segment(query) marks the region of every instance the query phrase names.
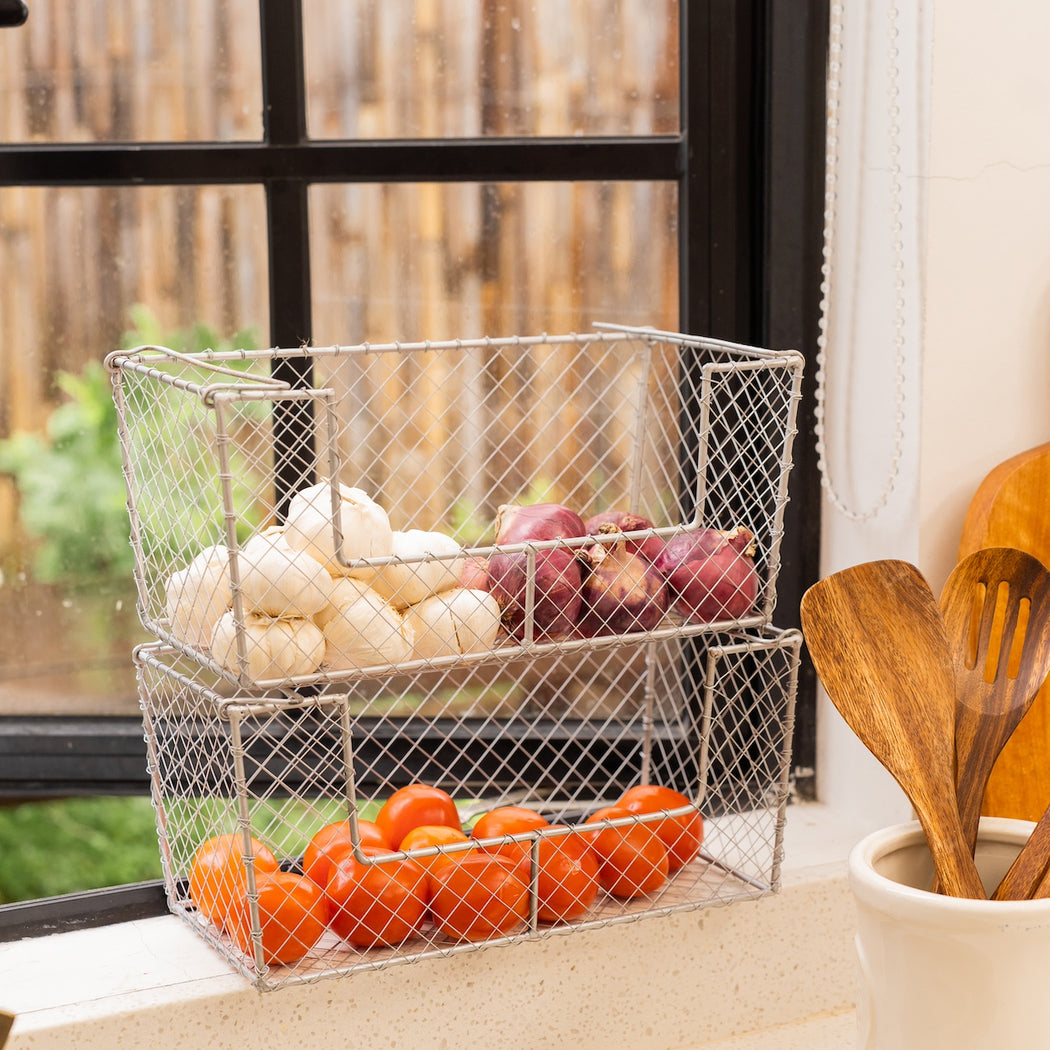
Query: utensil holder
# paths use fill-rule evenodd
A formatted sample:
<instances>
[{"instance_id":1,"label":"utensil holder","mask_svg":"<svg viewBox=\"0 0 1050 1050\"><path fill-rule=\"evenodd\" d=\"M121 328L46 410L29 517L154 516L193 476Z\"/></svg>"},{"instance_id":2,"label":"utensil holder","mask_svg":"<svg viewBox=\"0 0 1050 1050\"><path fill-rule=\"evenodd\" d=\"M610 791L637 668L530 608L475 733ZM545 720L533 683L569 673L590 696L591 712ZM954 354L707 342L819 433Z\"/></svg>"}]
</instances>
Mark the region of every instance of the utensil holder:
<instances>
[{"instance_id":1,"label":"utensil holder","mask_svg":"<svg viewBox=\"0 0 1050 1050\"><path fill-rule=\"evenodd\" d=\"M1037 1005L1045 993L1045 967L1050 954L1050 900L1009 901L967 900L932 893L933 865L921 827L914 821L883 829L866 837L851 852L848 863L850 884L857 906L856 946L859 966L858 1047L864 1050L979 1050L1047 1045L1046 1023ZM1032 822L1000 818L982 818L974 857L987 892L992 893L1032 831Z\"/></svg>"}]
</instances>

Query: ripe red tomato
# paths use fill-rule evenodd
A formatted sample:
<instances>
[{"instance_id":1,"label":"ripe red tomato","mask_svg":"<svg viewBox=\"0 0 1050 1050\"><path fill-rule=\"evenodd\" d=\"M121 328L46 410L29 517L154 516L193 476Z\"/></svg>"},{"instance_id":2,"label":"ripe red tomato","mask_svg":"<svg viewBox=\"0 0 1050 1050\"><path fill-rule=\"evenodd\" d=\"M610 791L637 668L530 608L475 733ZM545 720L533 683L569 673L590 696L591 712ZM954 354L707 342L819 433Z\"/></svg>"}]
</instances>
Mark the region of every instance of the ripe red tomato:
<instances>
[{"instance_id":1,"label":"ripe red tomato","mask_svg":"<svg viewBox=\"0 0 1050 1050\"><path fill-rule=\"evenodd\" d=\"M541 837L538 843L537 914L540 921L549 922L578 920L586 914L594 903L599 888L597 859L582 834L572 833L561 836Z\"/></svg>"},{"instance_id":2,"label":"ripe red tomato","mask_svg":"<svg viewBox=\"0 0 1050 1050\"><path fill-rule=\"evenodd\" d=\"M235 912L237 901L247 890L244 843L242 833L216 835L202 843L194 853L189 878L189 890L191 898L201 914L217 926L225 928ZM279 866L272 852L256 838L250 838L251 854L257 877L277 871Z\"/></svg>"},{"instance_id":3,"label":"ripe red tomato","mask_svg":"<svg viewBox=\"0 0 1050 1050\"><path fill-rule=\"evenodd\" d=\"M436 867L432 872L433 890L430 902L431 916L438 931L450 939L476 941L512 933L524 924L529 914L529 888L511 866L495 856L483 853L465 853L462 858Z\"/></svg>"},{"instance_id":4,"label":"ripe red tomato","mask_svg":"<svg viewBox=\"0 0 1050 1050\"><path fill-rule=\"evenodd\" d=\"M328 906L323 892L311 879L291 873L277 871L261 876L258 881L258 908L263 961L268 965L293 963L304 957L317 942L325 931L328 920ZM239 897L228 924L230 936L245 955L254 956L254 942L252 938L250 905L246 894Z\"/></svg>"},{"instance_id":5,"label":"ripe red tomato","mask_svg":"<svg viewBox=\"0 0 1050 1050\"><path fill-rule=\"evenodd\" d=\"M330 912L330 928L341 938L358 947L366 948L397 945L417 935L425 917L428 893L426 875L422 867L410 858L385 860L369 864L361 863L350 854L339 859L333 868L326 889ZM368 848L363 851L370 856L380 856L387 851L381 848Z\"/></svg>"},{"instance_id":6,"label":"ripe red tomato","mask_svg":"<svg viewBox=\"0 0 1050 1050\"><path fill-rule=\"evenodd\" d=\"M334 863L340 858L351 852L353 847L350 823L348 819L326 825L315 834L304 851L303 862L304 874L315 882L321 889L325 888ZM392 848L374 823L358 819L359 842L364 847L375 847L390 851Z\"/></svg>"},{"instance_id":7,"label":"ripe red tomato","mask_svg":"<svg viewBox=\"0 0 1050 1050\"><path fill-rule=\"evenodd\" d=\"M401 850L409 851L470 842L468 836L461 830L441 825L424 825L410 831L402 841L400 846ZM424 869L428 878L428 897L433 893L433 885L431 874L435 867L462 858L467 851L458 851L454 853L440 853L430 856L412 858Z\"/></svg>"},{"instance_id":8,"label":"ripe red tomato","mask_svg":"<svg viewBox=\"0 0 1050 1050\"><path fill-rule=\"evenodd\" d=\"M377 816L375 822L386 842L394 849L400 849L400 843L411 830L422 825L441 825L461 829L461 823L454 801L448 793L439 788L423 784L412 784L396 790L384 803Z\"/></svg>"},{"instance_id":9,"label":"ripe red tomato","mask_svg":"<svg viewBox=\"0 0 1050 1050\"><path fill-rule=\"evenodd\" d=\"M602 829L593 834L591 846L599 861L599 880L603 888L615 896L628 899L654 892L665 883L669 870L669 862L666 848L654 832L644 824L636 823ZM605 807L587 819L587 823L630 816L630 811L617 807Z\"/></svg>"},{"instance_id":10,"label":"ripe red tomato","mask_svg":"<svg viewBox=\"0 0 1050 1050\"><path fill-rule=\"evenodd\" d=\"M691 861L698 853L703 840L704 827L702 815L695 809L683 815L647 823L668 850L669 871L673 872ZM688 797L672 789L656 785L641 785L628 790L616 805L637 814L648 814L679 809L692 804Z\"/></svg>"},{"instance_id":11,"label":"ripe red tomato","mask_svg":"<svg viewBox=\"0 0 1050 1050\"><path fill-rule=\"evenodd\" d=\"M541 814L528 808L516 806L505 806L489 811L478 820L472 831L472 838L478 840L491 839L525 833L548 827L549 823ZM531 840L526 840L481 848L487 851L515 863L529 856L531 848Z\"/></svg>"}]
</instances>

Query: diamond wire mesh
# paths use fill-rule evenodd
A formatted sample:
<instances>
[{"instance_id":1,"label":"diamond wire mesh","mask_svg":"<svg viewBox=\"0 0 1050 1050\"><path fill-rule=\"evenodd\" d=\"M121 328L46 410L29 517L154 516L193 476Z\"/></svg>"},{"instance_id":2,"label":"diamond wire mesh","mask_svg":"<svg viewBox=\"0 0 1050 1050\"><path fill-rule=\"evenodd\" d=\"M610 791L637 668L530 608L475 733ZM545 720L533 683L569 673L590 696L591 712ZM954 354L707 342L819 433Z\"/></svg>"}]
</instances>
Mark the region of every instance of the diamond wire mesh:
<instances>
[{"instance_id":1,"label":"diamond wire mesh","mask_svg":"<svg viewBox=\"0 0 1050 1050\"><path fill-rule=\"evenodd\" d=\"M475 946L444 938L432 913L405 944L353 950L338 916L288 964L274 955L275 925L292 927L282 939L296 946L295 922L270 914L274 879L258 850L297 877L312 834L352 816L369 821L392 791L412 783L436 784L455 799L464 817L509 804L533 807L553 823L578 824L637 784L658 784L679 792L708 818L703 851L661 887L623 900L606 891L568 923L539 922L539 857L519 873L531 889L529 922L489 931L488 943L754 895L775 884L798 639L769 629L800 373L798 358L664 335L600 334L401 347L312 348L319 391L282 393L265 384L273 351L229 356L218 363L235 375L214 374L210 355L189 362L147 352L113 361L143 621L165 644L141 651L140 684L165 873L172 906L260 988ZM754 539L754 594L712 624L660 606L658 617L519 639L491 630L491 556L516 548L492 546L502 503L562 502L585 516L615 507L645 516L662 542L687 529L695 510L704 527L747 529ZM330 470L386 507L394 535L420 529L431 538L398 558L349 550L376 529L371 505L341 530L333 484L322 483L304 510L320 509L323 526L303 549L290 543L297 496L282 529L278 517L276 427L299 424L303 434L290 487L296 492ZM191 890L195 854L221 836L219 892L228 910L214 915ZM566 554L574 565L583 542L552 540L526 550L538 616L540 558ZM599 562L612 590L638 586L638 560L623 556ZM428 602L451 593L474 595L469 609ZM719 585L746 590L729 566Z\"/></svg>"}]
</instances>

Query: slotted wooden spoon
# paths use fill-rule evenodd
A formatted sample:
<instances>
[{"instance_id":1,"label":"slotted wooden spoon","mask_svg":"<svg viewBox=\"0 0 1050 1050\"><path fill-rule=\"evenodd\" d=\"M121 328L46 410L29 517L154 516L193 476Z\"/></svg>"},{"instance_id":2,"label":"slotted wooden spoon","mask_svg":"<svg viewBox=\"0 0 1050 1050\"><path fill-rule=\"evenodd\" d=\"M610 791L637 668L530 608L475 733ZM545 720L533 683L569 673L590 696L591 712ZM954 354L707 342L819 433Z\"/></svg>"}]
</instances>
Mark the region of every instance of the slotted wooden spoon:
<instances>
[{"instance_id":1,"label":"slotted wooden spoon","mask_svg":"<svg viewBox=\"0 0 1050 1050\"><path fill-rule=\"evenodd\" d=\"M835 706L863 743L890 772L907 795L924 830L940 884L949 895L977 899L986 897L981 880L961 828L954 790L955 679L950 646L936 598L917 568L903 561L885 560L863 563L824 578L804 593L800 606L803 631L816 671Z\"/></svg>"},{"instance_id":2,"label":"slotted wooden spoon","mask_svg":"<svg viewBox=\"0 0 1050 1050\"><path fill-rule=\"evenodd\" d=\"M1037 558L1014 548L984 548L964 557L950 575L941 594L940 607L953 654L956 685L955 737L956 793L962 830L972 853L976 843L983 799L992 769L1001 751L1034 700L1050 668L1050 573Z\"/></svg>"}]
</instances>

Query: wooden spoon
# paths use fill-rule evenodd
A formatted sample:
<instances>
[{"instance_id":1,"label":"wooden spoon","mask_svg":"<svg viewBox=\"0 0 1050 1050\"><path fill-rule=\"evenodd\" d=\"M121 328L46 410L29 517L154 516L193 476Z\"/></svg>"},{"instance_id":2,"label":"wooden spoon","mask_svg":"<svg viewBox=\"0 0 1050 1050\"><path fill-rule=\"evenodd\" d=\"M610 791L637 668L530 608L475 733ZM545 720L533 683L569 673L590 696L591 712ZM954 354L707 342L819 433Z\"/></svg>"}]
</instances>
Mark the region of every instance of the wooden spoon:
<instances>
[{"instance_id":1,"label":"wooden spoon","mask_svg":"<svg viewBox=\"0 0 1050 1050\"><path fill-rule=\"evenodd\" d=\"M866 562L826 577L807 590L800 603L803 632L817 672L834 705L860 739L894 777L911 802L926 835L937 876L947 894L980 900L986 896L973 857L962 832L954 791L955 679L950 647L937 601L924 578L913 565L898 560Z\"/></svg>"},{"instance_id":2,"label":"wooden spoon","mask_svg":"<svg viewBox=\"0 0 1050 1050\"><path fill-rule=\"evenodd\" d=\"M975 846L984 793L994 764L1010 736L1032 704L1050 668L1050 573L1036 557L1012 548L984 548L964 558L951 573L939 600L953 654L957 696L955 723L956 789L961 825L971 852Z\"/></svg>"}]
</instances>

